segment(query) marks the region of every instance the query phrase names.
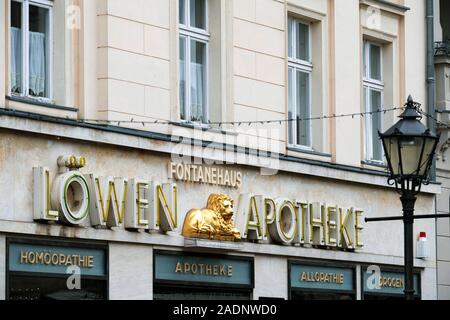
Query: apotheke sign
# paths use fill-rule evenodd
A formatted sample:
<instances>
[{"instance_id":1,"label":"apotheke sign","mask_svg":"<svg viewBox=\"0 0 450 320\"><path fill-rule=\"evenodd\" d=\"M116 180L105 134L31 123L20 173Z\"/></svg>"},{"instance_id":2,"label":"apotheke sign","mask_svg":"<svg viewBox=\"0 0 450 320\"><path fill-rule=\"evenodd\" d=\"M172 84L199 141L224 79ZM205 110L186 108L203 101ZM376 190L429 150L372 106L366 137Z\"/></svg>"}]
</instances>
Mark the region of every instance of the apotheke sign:
<instances>
[{"instance_id":1,"label":"apotheke sign","mask_svg":"<svg viewBox=\"0 0 450 320\"><path fill-rule=\"evenodd\" d=\"M175 183L160 183L144 179L115 177L101 177L95 174L83 174L79 171L85 164L85 158L70 156L57 158L60 171L54 181L50 182L50 170L44 167L33 168L34 178L34 219L38 221L55 221L74 226L85 224L89 216L92 227L123 228L130 230L141 230L166 232L178 230L179 225L178 212L178 189ZM287 245L313 245L344 249L357 249L363 247L361 236L362 231L361 220L363 210L352 207L346 207L286 198L274 198L267 196L243 193L239 197L234 219L243 239L274 242ZM203 205L200 198L199 207Z\"/></svg>"}]
</instances>

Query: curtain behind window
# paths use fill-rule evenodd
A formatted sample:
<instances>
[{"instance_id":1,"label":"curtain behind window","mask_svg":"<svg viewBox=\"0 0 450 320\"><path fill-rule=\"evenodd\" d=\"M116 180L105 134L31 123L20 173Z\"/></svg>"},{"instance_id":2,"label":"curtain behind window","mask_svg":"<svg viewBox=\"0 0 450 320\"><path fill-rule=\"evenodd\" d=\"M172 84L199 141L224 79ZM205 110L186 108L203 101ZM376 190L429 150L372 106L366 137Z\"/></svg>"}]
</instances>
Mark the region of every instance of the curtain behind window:
<instances>
[{"instance_id":1,"label":"curtain behind window","mask_svg":"<svg viewBox=\"0 0 450 320\"><path fill-rule=\"evenodd\" d=\"M11 40L10 38L11 44L11 64L10 69L11 77L11 91L14 93L21 93L22 89L22 30L15 27L11 27L10 34Z\"/></svg>"},{"instance_id":2,"label":"curtain behind window","mask_svg":"<svg viewBox=\"0 0 450 320\"><path fill-rule=\"evenodd\" d=\"M194 121L201 121L201 122L205 121L204 112L204 103L205 99L204 94L204 87L205 83L204 74L204 68L202 64L195 63L191 63L191 120Z\"/></svg>"},{"instance_id":3,"label":"curtain behind window","mask_svg":"<svg viewBox=\"0 0 450 320\"><path fill-rule=\"evenodd\" d=\"M30 75L29 80L29 90L31 95L36 96L44 97L46 89L46 59L45 52L46 54L45 42L46 44L45 34L36 32L29 32L30 39L29 40L30 44L29 51L30 59L29 64L29 71Z\"/></svg>"}]
</instances>

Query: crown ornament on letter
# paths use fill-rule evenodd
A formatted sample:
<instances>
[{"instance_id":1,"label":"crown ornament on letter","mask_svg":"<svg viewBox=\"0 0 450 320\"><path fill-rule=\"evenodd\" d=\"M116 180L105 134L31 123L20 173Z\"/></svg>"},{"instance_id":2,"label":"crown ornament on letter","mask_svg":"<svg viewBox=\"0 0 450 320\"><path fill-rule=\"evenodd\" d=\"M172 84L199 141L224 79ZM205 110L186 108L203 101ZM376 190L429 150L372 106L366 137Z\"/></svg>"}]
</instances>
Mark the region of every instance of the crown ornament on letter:
<instances>
[{"instance_id":1,"label":"crown ornament on letter","mask_svg":"<svg viewBox=\"0 0 450 320\"><path fill-rule=\"evenodd\" d=\"M76 171L82 168L86 165L86 158L82 156L78 157L74 155L69 155L71 156L62 156L58 157L57 163L59 168L60 173L70 171Z\"/></svg>"}]
</instances>

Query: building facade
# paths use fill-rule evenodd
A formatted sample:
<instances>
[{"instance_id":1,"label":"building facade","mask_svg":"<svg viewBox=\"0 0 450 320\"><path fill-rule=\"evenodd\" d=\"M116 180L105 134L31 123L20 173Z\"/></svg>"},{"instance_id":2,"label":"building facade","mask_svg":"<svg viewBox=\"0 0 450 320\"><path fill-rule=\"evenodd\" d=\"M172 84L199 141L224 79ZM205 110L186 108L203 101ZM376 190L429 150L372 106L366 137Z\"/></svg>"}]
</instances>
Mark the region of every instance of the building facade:
<instances>
[{"instance_id":1,"label":"building facade","mask_svg":"<svg viewBox=\"0 0 450 320\"><path fill-rule=\"evenodd\" d=\"M400 215L401 205L396 192L386 181L386 164L377 133L393 125L409 92L427 111L425 60L426 48L425 1L406 0L129 0L0 0L0 246L0 298L5 299L267 299L376 299L401 298L403 289L403 223L365 223L363 218ZM437 299L436 221L416 221L414 233L426 232L428 255L415 259L415 286L417 299ZM434 213L439 184L424 186L416 204L417 214ZM233 206L234 227L218 233L210 228L216 219L228 221ZM190 225L197 233L184 233Z\"/></svg>"},{"instance_id":2,"label":"building facade","mask_svg":"<svg viewBox=\"0 0 450 320\"><path fill-rule=\"evenodd\" d=\"M442 192L437 198L437 207L438 213L450 213L449 205L450 201L449 188L449 182L448 147L449 139L447 126L449 122L448 113L450 105L450 84L449 80L450 66L450 19L448 15L450 9L448 1L434 1L435 31L435 41L436 39L435 54L436 86L436 107L440 123L441 139L441 146L438 154L437 171L438 181L442 183ZM440 219L437 224L437 250L438 278L438 298L447 300L450 299L450 219Z\"/></svg>"}]
</instances>

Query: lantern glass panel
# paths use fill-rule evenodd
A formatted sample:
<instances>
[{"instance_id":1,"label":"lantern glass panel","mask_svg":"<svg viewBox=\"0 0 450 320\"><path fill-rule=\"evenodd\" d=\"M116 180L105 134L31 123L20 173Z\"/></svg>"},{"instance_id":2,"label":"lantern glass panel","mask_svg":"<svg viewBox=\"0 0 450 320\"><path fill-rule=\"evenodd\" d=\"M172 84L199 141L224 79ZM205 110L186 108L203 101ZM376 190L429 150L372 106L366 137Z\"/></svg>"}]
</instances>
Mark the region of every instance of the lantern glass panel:
<instances>
[{"instance_id":1,"label":"lantern glass panel","mask_svg":"<svg viewBox=\"0 0 450 320\"><path fill-rule=\"evenodd\" d=\"M404 175L417 175L419 170L420 164L419 164L423 146L424 139L421 137L412 137L404 136L398 138L400 145L401 159L402 163L401 164L402 170Z\"/></svg>"},{"instance_id":2,"label":"lantern glass panel","mask_svg":"<svg viewBox=\"0 0 450 320\"><path fill-rule=\"evenodd\" d=\"M394 175L398 175L401 173L399 163L399 158L397 137L386 137L383 139L385 149L386 157L387 157L391 167L391 173Z\"/></svg>"},{"instance_id":3,"label":"lantern glass panel","mask_svg":"<svg viewBox=\"0 0 450 320\"><path fill-rule=\"evenodd\" d=\"M436 141L437 140L430 138L423 138L425 146L424 147L424 151L421 165L419 173L419 175L424 176L425 179L428 173L431 162L429 161L434 155L434 149Z\"/></svg>"}]
</instances>

